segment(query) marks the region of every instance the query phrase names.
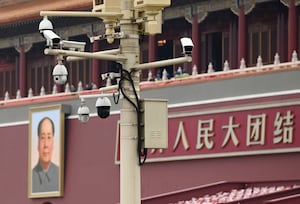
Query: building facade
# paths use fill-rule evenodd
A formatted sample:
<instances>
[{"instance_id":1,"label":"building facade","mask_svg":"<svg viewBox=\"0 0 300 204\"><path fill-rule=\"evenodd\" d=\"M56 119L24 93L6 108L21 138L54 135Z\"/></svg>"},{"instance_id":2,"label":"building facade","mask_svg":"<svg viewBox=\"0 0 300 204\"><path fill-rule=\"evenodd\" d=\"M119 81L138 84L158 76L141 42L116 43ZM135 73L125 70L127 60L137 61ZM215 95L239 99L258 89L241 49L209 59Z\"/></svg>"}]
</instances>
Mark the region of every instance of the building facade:
<instances>
[{"instance_id":1,"label":"building facade","mask_svg":"<svg viewBox=\"0 0 300 204\"><path fill-rule=\"evenodd\" d=\"M300 66L296 54L300 52L298 0L231 1L173 1L171 6L163 10L163 34L151 35L141 35L141 62L161 60L180 56L182 51L179 38L185 36L191 37L194 43L193 62L156 69L145 70L141 75L143 81L140 85L142 98L164 98L168 100L169 116L169 132L168 149L151 149L146 163L141 168L142 198L218 181L249 181L298 180L299 158L299 103L300 93L298 83ZM116 70L116 63L97 60L87 60L65 63L69 73L68 84L76 89L71 92L66 89L67 85L55 87L62 93L52 94L53 89L52 70L57 63L56 57L44 55L45 41L37 30L40 19L39 10L91 10L93 1L74 1L66 3L62 1L29 1L21 0L17 2L2 1L0 20L0 132L1 139L0 148L0 181L0 197L2 203L87 203L91 202L108 203L119 203L119 148L118 144L120 111L118 105L113 105L110 117L103 120L98 119L94 105L99 90L91 90L91 84L95 84L97 88L104 86L107 81L100 80L100 74ZM29 153L31 145L30 132L33 123L29 116L31 108L46 108L63 104L69 110L64 113L63 137L61 157L63 170L61 179L62 185L59 196L28 196L30 185ZM118 40L112 44L101 41L90 42L89 37L103 33L105 25L98 19L52 17L54 29L63 39L87 42L86 51L98 51L117 48ZM95 95L95 97L85 100L91 111L89 123L81 125L77 115L80 95ZM154 81L147 81L149 71L153 72ZM186 73L193 76L183 77L179 71L179 67ZM165 69L170 79L161 80ZM80 83L85 91L79 91ZM46 93L41 94L42 86ZM280 58L275 60L276 52ZM31 89L33 96L28 96ZM259 56L263 59L260 65Z\"/></svg>"},{"instance_id":2,"label":"building facade","mask_svg":"<svg viewBox=\"0 0 300 204\"><path fill-rule=\"evenodd\" d=\"M210 62L213 64L215 70L222 70L223 64L227 59L231 68L239 68L242 57L245 61L247 66L252 66L256 64L258 56L261 56L263 63L267 64L272 63L277 52L281 62L291 61L293 51L299 52L299 42L298 38L299 26L298 1L283 1L192 1L188 3L183 3L179 1L172 1L171 7L165 9L163 13L163 33L149 36L145 35L141 40L141 62L145 62L174 57L181 55L181 50L179 38L183 36L192 37L195 44L193 60L192 64L179 65L191 73L193 64L197 66L199 73L205 73ZM48 77L56 63L55 57L46 56L42 53L46 43L37 30L40 19L39 10L90 10L92 6L92 1L75 1L67 5L58 1L54 3L35 1L24 1L24 3L3 3L1 22L1 72L0 97L4 99L6 90L12 98L16 97L16 93L19 89L22 97L28 96L28 89L32 89L34 95L39 95L42 85L47 93L51 93L54 84ZM96 51L117 47L117 40L112 46L103 41L97 41L90 43L89 37L99 34L104 32L104 26L99 19L89 18L52 18L55 30L63 39L87 42L86 51ZM95 60L87 60L76 62L67 62L69 73L69 85L77 86L79 80L85 85L93 83L98 86L103 85L98 75L114 69L115 65L110 62ZM170 77L177 70L178 66L167 67ZM145 81L148 74L145 70L142 76ZM18 11L23 7L25 11L23 15ZM174 33L174 29L179 32Z\"/></svg>"}]
</instances>

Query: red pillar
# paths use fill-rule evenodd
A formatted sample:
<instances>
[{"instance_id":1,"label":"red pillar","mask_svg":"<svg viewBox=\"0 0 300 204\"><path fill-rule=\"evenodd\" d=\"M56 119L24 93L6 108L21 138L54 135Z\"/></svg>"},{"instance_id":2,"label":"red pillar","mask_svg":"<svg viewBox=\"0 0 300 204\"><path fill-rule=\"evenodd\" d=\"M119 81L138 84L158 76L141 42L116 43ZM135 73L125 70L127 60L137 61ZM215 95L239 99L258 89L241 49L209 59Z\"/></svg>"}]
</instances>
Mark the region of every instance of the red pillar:
<instances>
[{"instance_id":1,"label":"red pillar","mask_svg":"<svg viewBox=\"0 0 300 204\"><path fill-rule=\"evenodd\" d=\"M237 39L238 32L237 31L237 21L234 19L232 19L229 26L229 59L230 67L236 69L234 68L239 68L239 66L240 62L238 62L237 55L237 51L238 43L236 39Z\"/></svg>"},{"instance_id":2,"label":"red pillar","mask_svg":"<svg viewBox=\"0 0 300 204\"><path fill-rule=\"evenodd\" d=\"M196 65L199 73L201 72L200 67L200 42L201 38L200 37L199 26L198 19L198 15L194 15L192 19L192 38L194 45L193 51L192 54L192 66ZM191 73L190 69L189 72L190 73Z\"/></svg>"},{"instance_id":3,"label":"red pillar","mask_svg":"<svg viewBox=\"0 0 300 204\"><path fill-rule=\"evenodd\" d=\"M21 45L20 47L19 58L20 56L19 69L19 86L21 97L23 97L27 96L26 91L27 93L26 80L26 57L24 45Z\"/></svg>"},{"instance_id":4,"label":"red pillar","mask_svg":"<svg viewBox=\"0 0 300 204\"><path fill-rule=\"evenodd\" d=\"M240 62L243 57L246 61L246 22L245 17L244 6L242 5L239 9L238 27L238 65L240 65Z\"/></svg>"},{"instance_id":5,"label":"red pillar","mask_svg":"<svg viewBox=\"0 0 300 204\"><path fill-rule=\"evenodd\" d=\"M289 3L288 23L288 60L291 60L292 54L295 49L297 52L297 12L295 4L295 0L290 0Z\"/></svg>"},{"instance_id":6,"label":"red pillar","mask_svg":"<svg viewBox=\"0 0 300 204\"><path fill-rule=\"evenodd\" d=\"M156 36L154 35L149 35L148 40L148 45L149 49L148 60L149 62L153 62L156 61L157 55L157 47ZM153 75L153 77L154 77L156 73L155 69L151 68L153 69L150 69Z\"/></svg>"},{"instance_id":7,"label":"red pillar","mask_svg":"<svg viewBox=\"0 0 300 204\"><path fill-rule=\"evenodd\" d=\"M277 51L280 57L280 61L282 62L286 62L290 60L291 59L287 59L287 54L286 49L287 51L287 45L285 41L281 39L287 39L287 35L285 31L286 24L284 14L282 11L280 11L277 16Z\"/></svg>"},{"instance_id":8,"label":"red pillar","mask_svg":"<svg viewBox=\"0 0 300 204\"><path fill-rule=\"evenodd\" d=\"M92 83L95 83L97 86L98 88L100 85L100 81L99 64L99 60L95 59L92 59L92 68L91 75ZM92 51L95 52L99 51L99 43L98 41L94 41L92 48Z\"/></svg>"}]
</instances>

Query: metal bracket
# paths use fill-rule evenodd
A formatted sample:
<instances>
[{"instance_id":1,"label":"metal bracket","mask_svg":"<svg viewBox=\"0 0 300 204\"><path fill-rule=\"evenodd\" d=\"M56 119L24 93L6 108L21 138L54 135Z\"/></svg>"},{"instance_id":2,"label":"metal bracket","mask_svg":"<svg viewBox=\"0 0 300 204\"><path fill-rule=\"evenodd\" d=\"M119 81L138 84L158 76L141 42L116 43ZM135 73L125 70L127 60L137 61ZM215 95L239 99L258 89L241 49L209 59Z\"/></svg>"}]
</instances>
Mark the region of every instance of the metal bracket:
<instances>
[{"instance_id":1,"label":"metal bracket","mask_svg":"<svg viewBox=\"0 0 300 204\"><path fill-rule=\"evenodd\" d=\"M94 41L108 39L106 38L111 38L118 39L125 38L125 36L124 32L114 32L116 33L108 34L104 34L96 36L94 36L90 37L90 42L93 43Z\"/></svg>"}]
</instances>

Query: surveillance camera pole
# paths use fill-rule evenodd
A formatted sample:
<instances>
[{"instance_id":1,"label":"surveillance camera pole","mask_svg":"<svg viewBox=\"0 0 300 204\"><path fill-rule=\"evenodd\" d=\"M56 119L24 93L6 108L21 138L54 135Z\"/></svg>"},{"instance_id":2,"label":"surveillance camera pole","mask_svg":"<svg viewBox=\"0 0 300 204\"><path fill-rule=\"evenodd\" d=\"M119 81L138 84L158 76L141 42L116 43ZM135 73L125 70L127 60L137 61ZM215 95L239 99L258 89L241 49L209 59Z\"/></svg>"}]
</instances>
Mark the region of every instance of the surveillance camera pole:
<instances>
[{"instance_id":1,"label":"surveillance camera pole","mask_svg":"<svg viewBox=\"0 0 300 204\"><path fill-rule=\"evenodd\" d=\"M138 139L137 126L137 120L136 111L128 100L121 100L120 127L120 201L121 204L141 204L141 181L139 160L137 152ZM137 36L135 37L120 39L120 46L121 54L127 58L128 60L123 63L123 69L130 71L130 68L139 63L140 53L139 43L138 26L136 23L130 23L130 19L134 18L134 0L121 0L120 8L123 15L122 19L120 21L120 30L130 36ZM139 97L139 84L140 80L139 71L132 71L132 78L138 95ZM128 81L124 81L123 86L127 96L134 97L134 94Z\"/></svg>"},{"instance_id":2,"label":"surveillance camera pole","mask_svg":"<svg viewBox=\"0 0 300 204\"><path fill-rule=\"evenodd\" d=\"M123 69L129 72L134 83L134 90L129 80L122 80L122 89L126 95L135 103L137 103L136 94L139 98L140 70L157 67L165 66L187 62L191 62L191 57L187 56L179 58L141 64L139 62L140 57L139 34L139 25L131 20L136 18L134 10L134 0L120 0L121 14L94 12L79 12L41 11L40 16L58 16L81 17L93 17L106 18L117 15L120 19L119 22L121 31L126 37L120 39L120 48L114 50L91 53L76 51L53 49L45 49L45 54L54 55L66 56L71 60L79 60L88 58L117 61L123 65L122 70ZM126 98L121 101L120 124L120 204L141 204L141 184L140 159L137 151L138 141L138 129L136 109ZM100 88L100 93L110 90L112 87L106 87L104 88ZM118 86L112 86L115 90Z\"/></svg>"}]
</instances>

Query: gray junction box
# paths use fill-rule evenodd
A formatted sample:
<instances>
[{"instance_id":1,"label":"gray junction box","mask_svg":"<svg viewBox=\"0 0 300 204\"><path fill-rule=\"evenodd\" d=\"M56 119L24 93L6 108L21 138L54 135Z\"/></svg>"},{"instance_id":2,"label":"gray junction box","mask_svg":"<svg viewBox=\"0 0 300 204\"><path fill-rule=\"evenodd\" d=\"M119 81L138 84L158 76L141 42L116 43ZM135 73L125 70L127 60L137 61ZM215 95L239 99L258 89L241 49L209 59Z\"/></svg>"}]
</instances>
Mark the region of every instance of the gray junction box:
<instances>
[{"instance_id":1,"label":"gray junction box","mask_svg":"<svg viewBox=\"0 0 300 204\"><path fill-rule=\"evenodd\" d=\"M168 100L162 99L142 99L140 100L142 111L142 135L144 140L143 145L146 148L156 148L154 149L167 148L168 146L168 108L167 106Z\"/></svg>"}]
</instances>

